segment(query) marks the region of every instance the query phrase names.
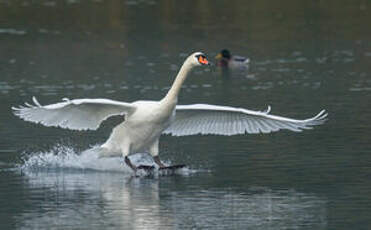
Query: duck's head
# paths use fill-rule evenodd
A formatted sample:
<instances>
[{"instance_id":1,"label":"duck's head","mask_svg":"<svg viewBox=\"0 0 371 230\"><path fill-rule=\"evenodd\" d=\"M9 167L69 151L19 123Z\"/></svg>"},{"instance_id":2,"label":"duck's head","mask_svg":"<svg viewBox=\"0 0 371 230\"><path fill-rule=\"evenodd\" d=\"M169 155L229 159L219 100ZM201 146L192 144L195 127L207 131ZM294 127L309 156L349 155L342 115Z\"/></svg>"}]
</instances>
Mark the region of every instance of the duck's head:
<instances>
[{"instance_id":1,"label":"duck's head","mask_svg":"<svg viewBox=\"0 0 371 230\"><path fill-rule=\"evenodd\" d=\"M229 50L225 49L224 49L220 51L215 58L218 60L224 59L229 60L231 59L231 55Z\"/></svg>"},{"instance_id":2,"label":"duck's head","mask_svg":"<svg viewBox=\"0 0 371 230\"><path fill-rule=\"evenodd\" d=\"M192 54L188 57L188 61L190 61L190 63L194 66L210 65L209 61L207 59L205 54L201 52L196 52Z\"/></svg>"}]
</instances>

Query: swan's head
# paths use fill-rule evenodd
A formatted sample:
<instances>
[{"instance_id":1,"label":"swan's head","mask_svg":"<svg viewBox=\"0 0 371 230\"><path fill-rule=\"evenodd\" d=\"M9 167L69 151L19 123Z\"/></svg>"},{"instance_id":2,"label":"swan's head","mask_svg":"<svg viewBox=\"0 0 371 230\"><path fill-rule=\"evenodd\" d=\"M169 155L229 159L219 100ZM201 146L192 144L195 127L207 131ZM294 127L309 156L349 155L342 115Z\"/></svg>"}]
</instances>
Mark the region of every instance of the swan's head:
<instances>
[{"instance_id":1,"label":"swan's head","mask_svg":"<svg viewBox=\"0 0 371 230\"><path fill-rule=\"evenodd\" d=\"M188 61L194 66L210 65L210 64L206 57L204 53L200 52L196 52L192 54L188 57Z\"/></svg>"}]
</instances>

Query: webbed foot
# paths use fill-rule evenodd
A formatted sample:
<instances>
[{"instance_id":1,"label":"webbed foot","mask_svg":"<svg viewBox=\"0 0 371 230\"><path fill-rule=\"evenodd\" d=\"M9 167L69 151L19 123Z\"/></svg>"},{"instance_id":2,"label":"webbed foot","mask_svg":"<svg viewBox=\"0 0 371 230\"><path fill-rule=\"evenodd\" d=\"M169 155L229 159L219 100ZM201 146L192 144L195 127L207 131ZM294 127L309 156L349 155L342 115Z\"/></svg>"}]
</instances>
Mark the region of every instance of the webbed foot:
<instances>
[{"instance_id":1,"label":"webbed foot","mask_svg":"<svg viewBox=\"0 0 371 230\"><path fill-rule=\"evenodd\" d=\"M186 167L186 165L182 164L178 164L180 165L174 165L170 166L160 167L159 170L173 170L180 169Z\"/></svg>"}]
</instances>

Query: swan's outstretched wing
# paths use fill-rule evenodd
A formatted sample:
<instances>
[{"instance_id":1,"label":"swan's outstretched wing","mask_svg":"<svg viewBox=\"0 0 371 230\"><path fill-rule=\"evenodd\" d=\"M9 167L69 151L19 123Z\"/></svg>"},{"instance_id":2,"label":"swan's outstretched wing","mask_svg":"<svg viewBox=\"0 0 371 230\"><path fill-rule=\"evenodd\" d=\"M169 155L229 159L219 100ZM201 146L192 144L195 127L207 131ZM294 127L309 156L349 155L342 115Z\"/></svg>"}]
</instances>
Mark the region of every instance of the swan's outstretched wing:
<instances>
[{"instance_id":1,"label":"swan's outstretched wing","mask_svg":"<svg viewBox=\"0 0 371 230\"><path fill-rule=\"evenodd\" d=\"M46 126L52 126L77 130L94 130L98 128L101 122L111 116L126 114L134 111L136 107L132 104L106 99L77 99L71 100L67 99L63 99L63 102L43 106L33 97L34 106L26 103L26 106L12 107L14 114L27 121L38 123L40 123Z\"/></svg>"},{"instance_id":2,"label":"swan's outstretched wing","mask_svg":"<svg viewBox=\"0 0 371 230\"><path fill-rule=\"evenodd\" d=\"M195 104L193 105L182 105L176 106L176 117L174 122L164 132L164 134L171 134L174 136L181 136L201 134L234 135L248 133L268 133L282 129L286 129L298 132L304 129L309 129L314 125L322 124L326 119L327 114L323 109L317 116L304 120L299 120L272 115L269 114L270 110L268 106L268 110L263 112L231 107L202 104Z\"/></svg>"}]
</instances>

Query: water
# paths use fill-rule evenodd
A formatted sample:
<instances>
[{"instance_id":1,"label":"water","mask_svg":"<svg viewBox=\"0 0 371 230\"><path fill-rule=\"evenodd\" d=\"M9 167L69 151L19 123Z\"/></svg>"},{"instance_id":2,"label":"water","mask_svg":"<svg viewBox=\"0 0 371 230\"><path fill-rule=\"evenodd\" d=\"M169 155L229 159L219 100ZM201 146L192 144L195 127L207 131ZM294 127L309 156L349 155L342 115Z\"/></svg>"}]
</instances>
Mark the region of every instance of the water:
<instances>
[{"instance_id":1,"label":"water","mask_svg":"<svg viewBox=\"0 0 371 230\"><path fill-rule=\"evenodd\" d=\"M350 229L369 229L371 225L371 211L370 100L371 82L369 66L371 59L371 35L369 27L371 5L366 1L338 2L327 1L300 3L293 1L275 2L261 1L78 1L14 1L0 0L0 229ZM9 107L31 101L31 96L36 96L42 104L53 103L65 97L73 98L100 97L126 101L141 99L157 100L164 96L183 61L189 53L200 50L205 52L211 60L224 47L236 54L249 57L252 62L247 71L232 71L225 76L215 67L196 69L186 81L179 99L180 104L205 103L235 106L264 111L271 104L272 113L297 118L311 117L324 108L329 112L329 120L323 125L301 133L283 131L267 135L162 137L160 145L161 157L169 164L185 163L187 168L172 175L157 174L149 176L133 177L121 159L97 159L94 154L82 154L84 150L104 142L108 136L112 127L120 121L120 116L106 121L98 131L80 132L45 127L25 122L12 115ZM135 162L153 163L148 156L140 154L132 156Z\"/></svg>"}]
</instances>

